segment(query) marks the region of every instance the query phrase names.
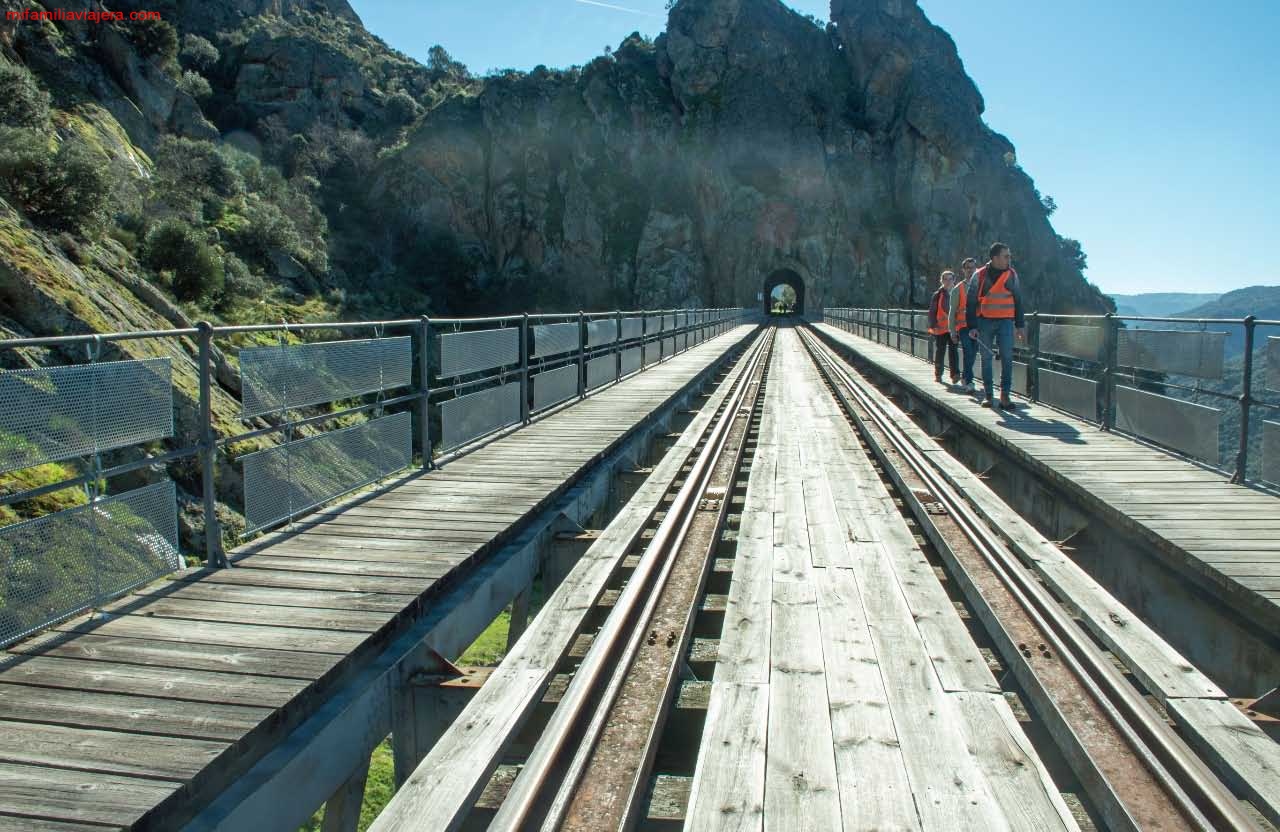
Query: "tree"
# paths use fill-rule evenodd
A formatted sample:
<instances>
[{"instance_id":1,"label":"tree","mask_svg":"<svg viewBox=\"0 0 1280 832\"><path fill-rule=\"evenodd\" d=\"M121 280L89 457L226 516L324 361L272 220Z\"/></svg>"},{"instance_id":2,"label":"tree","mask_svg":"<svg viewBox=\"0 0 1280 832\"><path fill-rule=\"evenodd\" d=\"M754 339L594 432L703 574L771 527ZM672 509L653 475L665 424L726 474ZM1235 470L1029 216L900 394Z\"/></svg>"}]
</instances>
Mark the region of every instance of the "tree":
<instances>
[{"instance_id":1,"label":"tree","mask_svg":"<svg viewBox=\"0 0 1280 832\"><path fill-rule=\"evenodd\" d=\"M47 228L62 231L83 231L105 216L112 189L112 181L99 156L78 138L65 139L51 155L48 139L37 130L17 128L0 128L0 182L11 199L23 208L33 221Z\"/></svg>"},{"instance_id":2,"label":"tree","mask_svg":"<svg viewBox=\"0 0 1280 832\"><path fill-rule=\"evenodd\" d=\"M6 61L0 60L0 123L21 127L42 127L47 124L49 116L49 96L38 84L31 72L25 66L12 64Z\"/></svg>"},{"instance_id":3,"label":"tree","mask_svg":"<svg viewBox=\"0 0 1280 832\"><path fill-rule=\"evenodd\" d=\"M1087 270L1087 257L1079 241L1071 238L1058 237L1061 256L1071 269L1081 272Z\"/></svg>"},{"instance_id":4,"label":"tree","mask_svg":"<svg viewBox=\"0 0 1280 832\"><path fill-rule=\"evenodd\" d=\"M431 46L428 50L428 56L427 65L430 70L455 78L467 78L470 74L468 69L463 63L456 61L444 47L438 44Z\"/></svg>"},{"instance_id":5,"label":"tree","mask_svg":"<svg viewBox=\"0 0 1280 832\"><path fill-rule=\"evenodd\" d=\"M171 271L173 275L173 288L175 296L182 301L208 300L222 294L226 275L220 254L210 246L196 229L179 219L166 219L155 225L147 236L143 252L143 263L157 271Z\"/></svg>"},{"instance_id":6,"label":"tree","mask_svg":"<svg viewBox=\"0 0 1280 832\"><path fill-rule=\"evenodd\" d=\"M1046 213L1046 216L1052 216L1056 211L1058 207L1055 200L1050 195L1046 195L1041 198L1041 203Z\"/></svg>"},{"instance_id":7,"label":"tree","mask_svg":"<svg viewBox=\"0 0 1280 832\"><path fill-rule=\"evenodd\" d=\"M216 64L220 57L218 49L208 40L198 35L188 34L183 37L180 56L183 66L200 70L206 70Z\"/></svg>"}]
</instances>

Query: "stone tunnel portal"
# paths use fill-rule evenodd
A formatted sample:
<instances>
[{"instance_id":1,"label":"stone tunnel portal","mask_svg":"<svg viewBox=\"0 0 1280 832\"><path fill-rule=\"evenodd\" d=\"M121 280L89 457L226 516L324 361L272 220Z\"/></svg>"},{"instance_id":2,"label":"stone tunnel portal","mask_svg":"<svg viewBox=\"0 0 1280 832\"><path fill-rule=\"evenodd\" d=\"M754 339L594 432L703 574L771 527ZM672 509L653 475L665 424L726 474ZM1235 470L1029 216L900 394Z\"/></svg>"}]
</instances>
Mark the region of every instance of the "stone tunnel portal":
<instances>
[{"instance_id":1,"label":"stone tunnel portal","mask_svg":"<svg viewBox=\"0 0 1280 832\"><path fill-rule=\"evenodd\" d=\"M771 273L765 280L763 295L765 314L788 314L805 315L805 286L803 278L791 269L779 269Z\"/></svg>"}]
</instances>

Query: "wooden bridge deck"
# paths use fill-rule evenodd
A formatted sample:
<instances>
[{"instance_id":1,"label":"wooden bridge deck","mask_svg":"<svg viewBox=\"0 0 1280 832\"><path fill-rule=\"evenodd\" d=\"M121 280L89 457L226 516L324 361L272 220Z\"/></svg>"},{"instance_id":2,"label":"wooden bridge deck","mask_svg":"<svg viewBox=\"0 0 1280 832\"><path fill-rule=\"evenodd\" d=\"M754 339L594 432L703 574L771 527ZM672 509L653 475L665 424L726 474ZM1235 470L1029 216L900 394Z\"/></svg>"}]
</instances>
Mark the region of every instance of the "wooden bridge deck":
<instances>
[{"instance_id":1,"label":"wooden bridge deck","mask_svg":"<svg viewBox=\"0 0 1280 832\"><path fill-rule=\"evenodd\" d=\"M53 631L12 646L0 661L0 830L96 830L141 824L169 825L163 818L180 818L246 769L324 702L326 691L389 643L453 584L558 497L652 414L662 409L753 330L744 325L427 473L408 477L305 519L289 532L273 534L233 552L234 569L190 570L119 600L105 615L68 621Z\"/></svg>"},{"instance_id":2,"label":"wooden bridge deck","mask_svg":"<svg viewBox=\"0 0 1280 832\"><path fill-rule=\"evenodd\" d=\"M968 630L836 402L826 389L794 330L781 329L775 346L757 450L751 467L725 619L685 830L760 829L822 829L897 829L1074 830L1076 822L1019 723Z\"/></svg>"},{"instance_id":3,"label":"wooden bridge deck","mask_svg":"<svg viewBox=\"0 0 1280 832\"><path fill-rule=\"evenodd\" d=\"M1013 413L983 408L972 397L958 394L933 381L932 364L826 324L816 326L827 337L847 347L923 399L959 419L986 440L1016 456L1042 479L1065 489L1091 510L1132 532L1161 552L1169 566L1243 613L1280 630L1280 499L1247 487L1230 483L1221 475L1176 455L1124 436L1100 430L1098 426L1046 406L1022 402Z\"/></svg>"}]
</instances>

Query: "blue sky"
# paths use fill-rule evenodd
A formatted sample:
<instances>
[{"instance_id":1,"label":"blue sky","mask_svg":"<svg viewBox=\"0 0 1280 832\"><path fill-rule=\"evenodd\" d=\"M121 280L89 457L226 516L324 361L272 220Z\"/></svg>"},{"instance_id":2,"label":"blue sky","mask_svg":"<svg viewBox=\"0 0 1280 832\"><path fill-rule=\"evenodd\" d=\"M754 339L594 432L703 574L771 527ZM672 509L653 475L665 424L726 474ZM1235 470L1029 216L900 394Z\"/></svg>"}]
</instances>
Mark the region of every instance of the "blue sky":
<instances>
[{"instance_id":1,"label":"blue sky","mask_svg":"<svg viewBox=\"0 0 1280 832\"><path fill-rule=\"evenodd\" d=\"M920 0L930 19L953 35L966 68L986 99L986 122L1013 140L1022 166L1060 206L1052 221L1060 234L1080 239L1089 258L1088 277L1108 292L1219 291L1255 284L1280 284L1280 218L1280 0L1232 0L1217 7L1198 0L1082 0L1072 3L1029 2L1025 0ZM350 0L368 28L398 49L424 60L428 46L438 42L473 70L582 64L636 30L653 36L665 28L665 0ZM830 14L825 0L795 0L786 5L825 20Z\"/></svg>"}]
</instances>

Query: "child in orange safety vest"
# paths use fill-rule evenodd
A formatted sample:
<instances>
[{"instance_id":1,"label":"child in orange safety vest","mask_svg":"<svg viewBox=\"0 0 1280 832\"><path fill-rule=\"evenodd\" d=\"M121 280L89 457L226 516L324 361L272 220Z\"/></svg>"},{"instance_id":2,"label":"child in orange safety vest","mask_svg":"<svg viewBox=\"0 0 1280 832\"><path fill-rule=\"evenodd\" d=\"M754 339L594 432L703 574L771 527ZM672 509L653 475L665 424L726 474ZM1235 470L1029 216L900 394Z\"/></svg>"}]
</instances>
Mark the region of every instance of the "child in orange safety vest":
<instances>
[{"instance_id":1,"label":"child in orange safety vest","mask_svg":"<svg viewBox=\"0 0 1280 832\"><path fill-rule=\"evenodd\" d=\"M949 318L949 305L955 278L954 272L948 270L941 273L939 287L930 300L928 320L928 332L935 337L934 347L935 381L941 383L944 365L944 357L949 358L950 379L952 384L958 383L960 378L957 348L950 335Z\"/></svg>"}]
</instances>

